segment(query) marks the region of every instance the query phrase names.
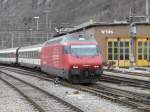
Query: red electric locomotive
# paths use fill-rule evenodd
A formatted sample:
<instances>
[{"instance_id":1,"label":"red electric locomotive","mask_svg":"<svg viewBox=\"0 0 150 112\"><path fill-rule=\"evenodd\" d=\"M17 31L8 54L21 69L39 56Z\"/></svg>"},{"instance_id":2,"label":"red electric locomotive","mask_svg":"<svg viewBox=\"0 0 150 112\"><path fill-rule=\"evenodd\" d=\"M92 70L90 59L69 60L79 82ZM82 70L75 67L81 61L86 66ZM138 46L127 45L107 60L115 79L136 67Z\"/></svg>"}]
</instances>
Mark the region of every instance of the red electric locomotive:
<instances>
[{"instance_id":1,"label":"red electric locomotive","mask_svg":"<svg viewBox=\"0 0 150 112\"><path fill-rule=\"evenodd\" d=\"M70 34L54 39L52 39L46 42L42 47L40 53L41 65L41 69L49 74L66 79L71 82L74 83L92 83L97 81L100 77L100 74L101 76L103 71L102 66L102 56L101 54L98 46L97 43L93 37L89 37L84 35L78 34Z\"/></svg>"},{"instance_id":2,"label":"red electric locomotive","mask_svg":"<svg viewBox=\"0 0 150 112\"><path fill-rule=\"evenodd\" d=\"M40 69L45 72L56 77L59 77L67 80L73 83L93 83L97 81L99 79L103 72L102 65L102 56L98 47L97 43L93 37L85 36L87 35L75 34L69 34L56 38L52 39L48 41L43 44L39 45L30 46L13 49L4 50L0 51L0 63L7 63L9 62L17 64L21 66L24 66L32 68L36 68ZM15 53L15 55L9 55L13 53Z\"/></svg>"}]
</instances>

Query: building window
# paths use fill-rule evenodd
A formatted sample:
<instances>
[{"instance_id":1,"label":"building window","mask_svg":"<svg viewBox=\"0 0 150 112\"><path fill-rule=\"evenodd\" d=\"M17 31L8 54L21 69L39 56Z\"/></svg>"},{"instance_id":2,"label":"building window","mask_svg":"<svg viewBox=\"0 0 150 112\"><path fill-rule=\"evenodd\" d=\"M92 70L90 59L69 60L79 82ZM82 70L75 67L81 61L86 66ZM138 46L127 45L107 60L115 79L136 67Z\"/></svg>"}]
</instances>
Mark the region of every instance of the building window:
<instances>
[{"instance_id":1,"label":"building window","mask_svg":"<svg viewBox=\"0 0 150 112\"><path fill-rule=\"evenodd\" d=\"M121 41L108 41L108 60L129 60L129 41L123 41L125 40Z\"/></svg>"}]
</instances>

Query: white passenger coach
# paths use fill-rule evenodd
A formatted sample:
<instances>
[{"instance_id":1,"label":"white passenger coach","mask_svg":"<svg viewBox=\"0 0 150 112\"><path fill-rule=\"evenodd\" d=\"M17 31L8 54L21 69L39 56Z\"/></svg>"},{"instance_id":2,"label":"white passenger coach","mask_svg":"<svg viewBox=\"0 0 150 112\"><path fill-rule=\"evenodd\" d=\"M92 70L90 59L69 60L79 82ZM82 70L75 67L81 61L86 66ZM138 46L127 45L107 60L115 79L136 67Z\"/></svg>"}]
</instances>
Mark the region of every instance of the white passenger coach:
<instances>
[{"instance_id":1,"label":"white passenger coach","mask_svg":"<svg viewBox=\"0 0 150 112\"><path fill-rule=\"evenodd\" d=\"M17 58L18 57L17 54L19 48L12 48L10 49L6 49L0 50L0 63L7 64L14 64L18 61Z\"/></svg>"},{"instance_id":2,"label":"white passenger coach","mask_svg":"<svg viewBox=\"0 0 150 112\"><path fill-rule=\"evenodd\" d=\"M33 45L35 46L31 46L23 47L19 48L18 53L18 64L22 66L25 66L35 68L39 68L40 66L40 52L42 45Z\"/></svg>"}]
</instances>

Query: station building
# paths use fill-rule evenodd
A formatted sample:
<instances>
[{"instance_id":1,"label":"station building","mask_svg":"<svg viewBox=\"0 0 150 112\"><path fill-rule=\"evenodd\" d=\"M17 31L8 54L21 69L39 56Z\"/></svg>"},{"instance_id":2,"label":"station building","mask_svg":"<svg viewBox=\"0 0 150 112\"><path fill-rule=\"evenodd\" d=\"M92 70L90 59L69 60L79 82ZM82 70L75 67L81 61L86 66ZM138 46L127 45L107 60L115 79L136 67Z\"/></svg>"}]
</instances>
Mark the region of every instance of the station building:
<instances>
[{"instance_id":1,"label":"station building","mask_svg":"<svg viewBox=\"0 0 150 112\"><path fill-rule=\"evenodd\" d=\"M124 67L128 67L131 65L130 61L133 60L133 64L136 66L145 66L150 67L150 23L142 22L144 23L135 23L134 26L135 33L136 33L133 39L133 43L131 42L130 31L130 25L127 23L105 23L91 22L87 24L83 24L77 27L76 27L71 31L69 32L73 33L80 32L85 32L86 34L93 35L96 39L98 43L102 53L103 57L103 61L106 63L114 62L115 63L114 66ZM133 53L133 59L129 59L131 58L131 51L135 51Z\"/></svg>"}]
</instances>

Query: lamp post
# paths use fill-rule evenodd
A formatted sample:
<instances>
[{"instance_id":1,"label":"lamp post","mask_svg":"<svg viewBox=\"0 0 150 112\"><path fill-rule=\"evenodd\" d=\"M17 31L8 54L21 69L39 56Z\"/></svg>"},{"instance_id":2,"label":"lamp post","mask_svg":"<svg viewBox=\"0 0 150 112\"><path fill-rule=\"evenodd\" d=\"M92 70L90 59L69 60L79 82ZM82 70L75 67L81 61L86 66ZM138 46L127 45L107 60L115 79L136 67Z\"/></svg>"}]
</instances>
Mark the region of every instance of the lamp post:
<instances>
[{"instance_id":1,"label":"lamp post","mask_svg":"<svg viewBox=\"0 0 150 112\"><path fill-rule=\"evenodd\" d=\"M36 16L32 18L36 19L37 24L37 28L36 28L38 32L38 26L39 28L38 22L40 17L38 16Z\"/></svg>"}]
</instances>

